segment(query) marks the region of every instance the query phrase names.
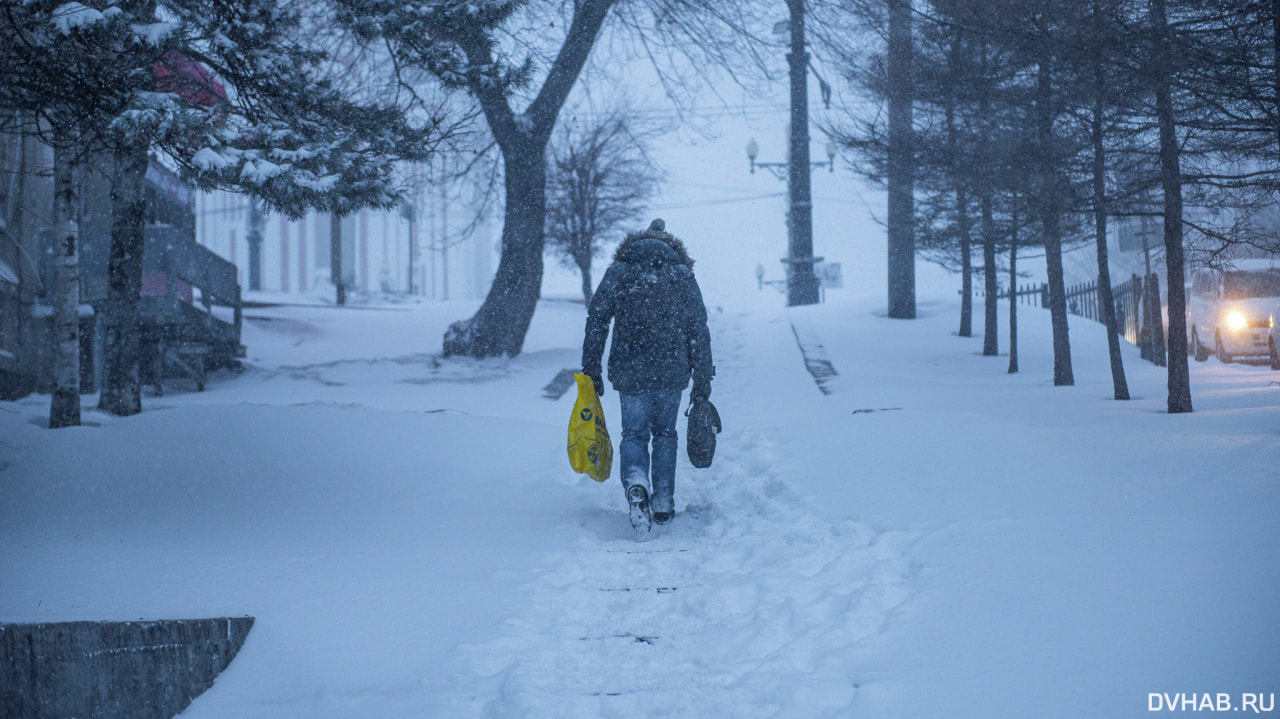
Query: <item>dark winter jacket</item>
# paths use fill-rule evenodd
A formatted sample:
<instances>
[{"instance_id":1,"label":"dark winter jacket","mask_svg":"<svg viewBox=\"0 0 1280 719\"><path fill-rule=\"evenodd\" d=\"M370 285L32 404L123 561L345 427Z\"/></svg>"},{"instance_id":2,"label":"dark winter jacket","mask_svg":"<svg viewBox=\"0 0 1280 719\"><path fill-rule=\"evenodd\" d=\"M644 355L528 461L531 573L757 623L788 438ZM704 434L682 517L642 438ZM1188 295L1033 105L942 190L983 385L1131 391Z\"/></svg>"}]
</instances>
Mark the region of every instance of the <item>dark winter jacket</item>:
<instances>
[{"instance_id":1,"label":"dark winter jacket","mask_svg":"<svg viewBox=\"0 0 1280 719\"><path fill-rule=\"evenodd\" d=\"M693 263L680 240L665 232L661 221L656 219L647 231L629 234L619 247L590 304L583 348L583 369L599 377L602 357L611 319L614 333L608 364L608 379L619 393L630 393L654 389L684 390L691 378L708 383L714 374L705 306L692 269Z\"/></svg>"}]
</instances>

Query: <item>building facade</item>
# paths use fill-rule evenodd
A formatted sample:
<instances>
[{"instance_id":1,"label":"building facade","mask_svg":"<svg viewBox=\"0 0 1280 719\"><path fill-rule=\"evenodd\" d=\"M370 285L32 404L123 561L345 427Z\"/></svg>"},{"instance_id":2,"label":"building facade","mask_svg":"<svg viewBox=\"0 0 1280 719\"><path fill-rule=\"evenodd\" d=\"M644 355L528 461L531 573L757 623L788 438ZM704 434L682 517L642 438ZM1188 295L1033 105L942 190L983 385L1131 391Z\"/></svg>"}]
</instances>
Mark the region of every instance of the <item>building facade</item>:
<instances>
[{"instance_id":1,"label":"building facade","mask_svg":"<svg viewBox=\"0 0 1280 719\"><path fill-rule=\"evenodd\" d=\"M499 235L491 220L477 218L477 212L444 193L428 187L412 194L409 201L397 210L362 210L337 220L326 213L312 213L297 221L254 206L248 196L220 191L199 194L195 201L196 241L238 266L241 284L248 293L296 295L326 301L335 299L334 248L341 260L340 276L349 302L381 296L411 296L438 300L483 298L491 285L500 252L496 239Z\"/></svg>"}]
</instances>

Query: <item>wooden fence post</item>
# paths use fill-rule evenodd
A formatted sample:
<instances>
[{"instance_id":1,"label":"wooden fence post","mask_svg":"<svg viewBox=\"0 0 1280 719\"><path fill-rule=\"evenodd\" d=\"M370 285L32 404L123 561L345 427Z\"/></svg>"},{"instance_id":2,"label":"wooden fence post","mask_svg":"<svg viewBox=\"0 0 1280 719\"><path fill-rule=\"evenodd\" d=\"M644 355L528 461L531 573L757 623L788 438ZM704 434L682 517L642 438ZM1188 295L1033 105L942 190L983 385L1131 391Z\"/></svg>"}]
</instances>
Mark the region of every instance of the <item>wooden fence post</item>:
<instances>
[{"instance_id":1,"label":"wooden fence post","mask_svg":"<svg viewBox=\"0 0 1280 719\"><path fill-rule=\"evenodd\" d=\"M1128 290L1127 283L1122 283L1113 288L1112 295L1115 305L1114 309L1116 314L1116 330L1123 337L1127 337L1127 332L1129 308L1124 293Z\"/></svg>"},{"instance_id":2,"label":"wooden fence post","mask_svg":"<svg viewBox=\"0 0 1280 719\"><path fill-rule=\"evenodd\" d=\"M1133 286L1133 300L1135 308L1135 316L1137 320L1137 335L1141 358L1150 361L1151 357L1149 334L1148 304L1143 291L1144 283L1144 278L1134 274L1131 279Z\"/></svg>"}]
</instances>

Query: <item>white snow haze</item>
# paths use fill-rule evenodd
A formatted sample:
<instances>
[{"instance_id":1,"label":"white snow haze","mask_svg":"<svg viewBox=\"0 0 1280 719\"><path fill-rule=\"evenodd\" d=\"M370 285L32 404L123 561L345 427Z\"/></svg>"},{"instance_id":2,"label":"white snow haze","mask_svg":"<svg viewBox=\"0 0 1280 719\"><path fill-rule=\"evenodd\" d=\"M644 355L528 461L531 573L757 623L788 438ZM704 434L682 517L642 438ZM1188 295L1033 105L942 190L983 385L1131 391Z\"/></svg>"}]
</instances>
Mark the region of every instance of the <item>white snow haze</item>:
<instances>
[{"instance_id":1,"label":"white snow haze","mask_svg":"<svg viewBox=\"0 0 1280 719\"><path fill-rule=\"evenodd\" d=\"M521 355L483 360L438 356L446 327L475 313L480 301L358 296L345 308L298 294L244 310L244 371L213 376L204 392L176 379L129 419L98 412L89 394L82 427L47 430L48 394L0 404L0 622L39 622L253 616L256 622L237 658L181 716L193 719L504 717L837 717L947 719L1140 717L1190 695L1227 696L1233 707L1280 693L1280 373L1256 364L1191 363L1193 414L1166 412L1166 373L1122 342L1131 401L1113 401L1105 330L1094 321L1070 317L1075 386L1055 388L1048 310L1019 307L1019 374L1008 374L1008 307L1000 307L1000 357L983 357L980 308L973 337L958 337L960 278L918 262L918 320L886 319L884 193L861 184L844 166L813 171L815 253L842 265L844 283L817 306L786 308L782 292L755 279L781 280L786 244L781 181L762 169L750 174L744 146L754 136L763 162L785 160L785 109L719 121L710 136L676 132L658 152L669 182L649 213L686 242L708 307L716 373L712 396L725 425L711 469L693 469L680 445L674 521L641 538L631 529L617 474L602 484L571 471L564 448L574 392L548 399L543 390L562 369L580 369L585 312L576 275L548 260L543 295ZM807 370L800 344L837 372L820 386ZM608 426L620 437L619 397L610 389L603 398ZM815 127L814 160L826 159Z\"/></svg>"}]
</instances>

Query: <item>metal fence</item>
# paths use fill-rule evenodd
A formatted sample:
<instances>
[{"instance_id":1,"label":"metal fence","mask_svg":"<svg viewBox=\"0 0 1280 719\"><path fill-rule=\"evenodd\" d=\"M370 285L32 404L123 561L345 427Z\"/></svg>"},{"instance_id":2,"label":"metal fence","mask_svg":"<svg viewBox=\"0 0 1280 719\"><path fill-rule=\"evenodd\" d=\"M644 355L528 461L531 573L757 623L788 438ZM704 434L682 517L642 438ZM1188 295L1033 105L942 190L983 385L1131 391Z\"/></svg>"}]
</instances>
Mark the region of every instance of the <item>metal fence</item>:
<instances>
[{"instance_id":1,"label":"metal fence","mask_svg":"<svg viewBox=\"0 0 1280 719\"><path fill-rule=\"evenodd\" d=\"M1135 274L1128 280L1112 287L1112 294L1116 315L1117 328L1125 340L1141 348L1143 357L1164 367L1164 350L1165 343L1158 275L1153 273L1145 278ZM1097 280L1066 287L1066 300L1068 313L1104 323ZM1049 286L1042 283L1038 285L1026 285L1015 287L1013 294L1018 304L1044 308L1049 306ZM1009 300L1010 292L1006 289L996 296L1000 300ZM985 296L980 289L976 294L980 297Z\"/></svg>"}]
</instances>

